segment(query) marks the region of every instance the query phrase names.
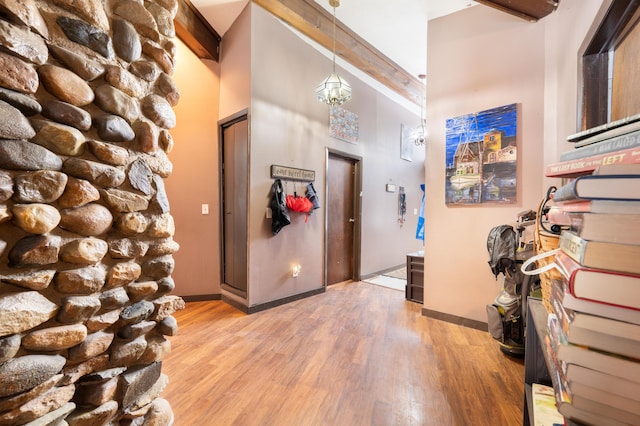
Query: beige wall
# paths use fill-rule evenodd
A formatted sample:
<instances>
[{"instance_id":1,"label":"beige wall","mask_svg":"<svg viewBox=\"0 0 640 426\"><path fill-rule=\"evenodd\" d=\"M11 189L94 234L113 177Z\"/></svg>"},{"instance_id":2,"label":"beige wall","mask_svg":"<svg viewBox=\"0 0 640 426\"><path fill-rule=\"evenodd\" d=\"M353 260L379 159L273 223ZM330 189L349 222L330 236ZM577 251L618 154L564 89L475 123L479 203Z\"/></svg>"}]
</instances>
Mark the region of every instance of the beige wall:
<instances>
[{"instance_id":1,"label":"beige wall","mask_svg":"<svg viewBox=\"0 0 640 426\"><path fill-rule=\"evenodd\" d=\"M353 99L342 106L359 116L359 139L357 145L328 137L328 106L318 103L314 94L315 87L331 71L331 62L258 6L251 5L251 125L250 222L250 305L255 305L323 287L324 220L325 210L325 152L328 147L363 158L362 274L367 275L404 263L406 253L420 249L422 244L414 238L417 218L412 212L420 206L424 150L416 149L413 163L400 159L400 124L417 125L419 117L381 94L341 68L337 70L353 87ZM306 224L303 215L293 213L293 222L274 237L270 231L270 221L265 215L272 179L268 176L271 164L314 170L316 174L315 188L320 192L321 209L315 211ZM406 186L408 195L408 217L404 226L400 227L397 221L397 194L385 193L385 184L390 182ZM299 278L291 278L291 264L302 264L302 272ZM300 184L297 192L305 192Z\"/></svg>"},{"instance_id":2,"label":"beige wall","mask_svg":"<svg viewBox=\"0 0 640 426\"><path fill-rule=\"evenodd\" d=\"M176 284L176 294L183 296L220 294L219 204L218 183L218 138L217 131L220 67L216 62L198 59L182 42L178 42L177 67L173 76L182 96L176 108L177 126L172 130L175 146L169 157L173 164L173 173L165 182L176 227L175 240L182 246L174 256L176 264L173 276ZM201 215L201 204L209 204L209 215Z\"/></svg>"},{"instance_id":3,"label":"beige wall","mask_svg":"<svg viewBox=\"0 0 640 426\"><path fill-rule=\"evenodd\" d=\"M314 92L316 85L331 71L331 61L297 36L260 7L250 4L224 36L220 64L200 61L181 44L175 78L183 96L176 110L178 125L173 133L176 144L170 157L175 171L167 183L177 230L175 239L182 245L176 256L176 293L183 296L220 295L219 245L218 142L217 121L246 109L249 109L250 152L249 261L249 307L321 288L324 283L325 152L328 147L363 158L362 275L369 275L404 263L406 253L421 249L422 244L414 238L417 217L412 213L420 207L424 162L424 148L415 150L412 163L400 159L400 122L412 126L418 123L419 117L343 70L338 70L353 86L354 99L343 107L359 115L359 140L356 145L328 137L328 107L317 102ZM274 236L270 233L270 220L264 216L272 180L269 175L272 163L316 171L315 187L319 191L322 208L315 211L306 224L303 215L293 214L293 223ZM401 228L397 221L397 194L385 193L385 183L405 186L408 194L406 223ZM291 264L302 264L301 277L292 279ZM200 212L202 203L209 203L210 214L204 217ZM297 191L305 192L300 184Z\"/></svg>"},{"instance_id":4,"label":"beige wall","mask_svg":"<svg viewBox=\"0 0 640 426\"><path fill-rule=\"evenodd\" d=\"M565 136L575 131L577 72L577 51L602 1L564 0L557 11L537 23L530 23L483 6L474 7L428 22L427 123L431 133L428 141L426 174L427 192L425 258L425 308L486 322L485 305L492 302L500 289L501 282L495 280L487 264L486 238L490 228L500 224L513 224L519 211L536 209L549 184L555 182L544 179L544 165L554 160L563 147ZM445 146L445 119L514 102L518 104L518 203L509 206L447 207L444 202Z\"/></svg>"},{"instance_id":5,"label":"beige wall","mask_svg":"<svg viewBox=\"0 0 640 426\"><path fill-rule=\"evenodd\" d=\"M219 119L225 119L249 108L251 100L251 31L251 7L247 6L226 33L221 44L220 69L220 104Z\"/></svg>"}]
</instances>

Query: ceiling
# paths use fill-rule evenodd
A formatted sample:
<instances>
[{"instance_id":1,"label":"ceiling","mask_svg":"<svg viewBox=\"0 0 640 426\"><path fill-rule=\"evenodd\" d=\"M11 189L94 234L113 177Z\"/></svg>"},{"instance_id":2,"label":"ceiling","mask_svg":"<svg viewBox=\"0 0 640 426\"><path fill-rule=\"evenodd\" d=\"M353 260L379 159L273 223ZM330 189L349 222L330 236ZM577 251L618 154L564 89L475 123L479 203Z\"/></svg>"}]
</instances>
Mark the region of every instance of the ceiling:
<instances>
[{"instance_id":1,"label":"ceiling","mask_svg":"<svg viewBox=\"0 0 640 426\"><path fill-rule=\"evenodd\" d=\"M427 35L427 21L478 4L473 0L341 0L341 4L336 10L336 18L408 72L415 76L426 73ZM222 37L250 0L191 0L191 2L216 31ZM316 2L328 11L333 12L328 0L317 0Z\"/></svg>"},{"instance_id":2,"label":"ceiling","mask_svg":"<svg viewBox=\"0 0 640 426\"><path fill-rule=\"evenodd\" d=\"M287 23L324 54L331 57L332 40L335 45L337 62L341 66L371 85L392 96L398 96L416 106L420 105L424 84L417 76L426 74L427 50L427 25L428 21L480 4L488 6L534 23L556 9L560 0L338 0L339 5L336 9L337 26L331 33L333 9L329 0L252 0L257 4ZM191 4L217 33L214 37L223 36L246 6L250 0L190 0ZM186 27L181 32L189 38L194 34ZM215 40L215 48L207 52L217 52L219 42ZM178 0L188 6L189 0Z\"/></svg>"}]
</instances>

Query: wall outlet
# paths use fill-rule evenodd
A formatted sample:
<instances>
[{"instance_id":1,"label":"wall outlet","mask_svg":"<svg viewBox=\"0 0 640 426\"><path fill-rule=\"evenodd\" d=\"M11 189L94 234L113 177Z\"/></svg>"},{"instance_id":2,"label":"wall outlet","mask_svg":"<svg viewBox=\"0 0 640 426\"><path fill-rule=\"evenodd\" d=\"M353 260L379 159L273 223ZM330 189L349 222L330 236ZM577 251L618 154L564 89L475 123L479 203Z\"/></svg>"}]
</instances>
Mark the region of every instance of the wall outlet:
<instances>
[{"instance_id":1,"label":"wall outlet","mask_svg":"<svg viewBox=\"0 0 640 426\"><path fill-rule=\"evenodd\" d=\"M266 218L268 219L272 218L272 212L271 208L267 207L266 210Z\"/></svg>"},{"instance_id":2,"label":"wall outlet","mask_svg":"<svg viewBox=\"0 0 640 426\"><path fill-rule=\"evenodd\" d=\"M202 215L208 215L209 213L209 205L207 204L202 204L201 207L201 211Z\"/></svg>"},{"instance_id":3,"label":"wall outlet","mask_svg":"<svg viewBox=\"0 0 640 426\"><path fill-rule=\"evenodd\" d=\"M292 269L292 276L293 278L297 278L299 275L301 271L301 265L294 265Z\"/></svg>"}]
</instances>

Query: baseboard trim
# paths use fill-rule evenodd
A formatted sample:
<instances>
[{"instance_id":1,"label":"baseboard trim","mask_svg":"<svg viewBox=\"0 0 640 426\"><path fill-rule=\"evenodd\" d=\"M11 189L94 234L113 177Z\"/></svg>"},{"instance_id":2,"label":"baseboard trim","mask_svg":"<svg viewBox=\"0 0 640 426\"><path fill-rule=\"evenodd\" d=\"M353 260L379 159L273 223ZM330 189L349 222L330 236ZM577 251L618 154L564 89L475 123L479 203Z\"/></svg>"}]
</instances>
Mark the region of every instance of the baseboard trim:
<instances>
[{"instance_id":1,"label":"baseboard trim","mask_svg":"<svg viewBox=\"0 0 640 426\"><path fill-rule=\"evenodd\" d=\"M431 318L463 326L470 328L479 330L484 331L488 331L488 324L485 322L475 320L457 316L433 310L422 308L422 315Z\"/></svg>"},{"instance_id":2,"label":"baseboard trim","mask_svg":"<svg viewBox=\"0 0 640 426\"><path fill-rule=\"evenodd\" d=\"M388 268L382 270L377 272L364 275L363 274L360 278L360 282L380 275L383 275L388 272L394 271L401 268L406 267L406 264L402 264L394 267Z\"/></svg>"},{"instance_id":3,"label":"baseboard trim","mask_svg":"<svg viewBox=\"0 0 640 426\"><path fill-rule=\"evenodd\" d=\"M186 302L211 301L212 300L221 300L221 295L219 294L212 294L210 295L199 295L179 296Z\"/></svg>"},{"instance_id":4,"label":"baseboard trim","mask_svg":"<svg viewBox=\"0 0 640 426\"><path fill-rule=\"evenodd\" d=\"M321 288L298 294L261 304L248 307L246 306L237 306L240 304L228 302L233 306L239 309L248 314L251 314L266 310L292 302L326 292L326 287L321 287ZM224 297L222 301L226 301Z\"/></svg>"}]
</instances>

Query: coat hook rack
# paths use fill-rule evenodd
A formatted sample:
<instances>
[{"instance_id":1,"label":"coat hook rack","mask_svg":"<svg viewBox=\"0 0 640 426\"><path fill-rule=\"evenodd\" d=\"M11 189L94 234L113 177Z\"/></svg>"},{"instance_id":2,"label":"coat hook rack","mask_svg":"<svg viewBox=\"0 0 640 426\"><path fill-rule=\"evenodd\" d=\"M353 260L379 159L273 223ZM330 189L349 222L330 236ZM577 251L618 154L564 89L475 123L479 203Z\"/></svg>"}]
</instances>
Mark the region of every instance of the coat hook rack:
<instances>
[{"instance_id":1,"label":"coat hook rack","mask_svg":"<svg viewBox=\"0 0 640 426\"><path fill-rule=\"evenodd\" d=\"M315 180L315 171L311 170L302 169L276 165L271 165L271 179L279 179L295 181L314 182Z\"/></svg>"}]
</instances>

